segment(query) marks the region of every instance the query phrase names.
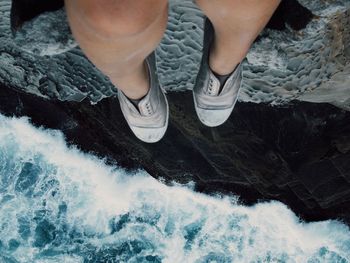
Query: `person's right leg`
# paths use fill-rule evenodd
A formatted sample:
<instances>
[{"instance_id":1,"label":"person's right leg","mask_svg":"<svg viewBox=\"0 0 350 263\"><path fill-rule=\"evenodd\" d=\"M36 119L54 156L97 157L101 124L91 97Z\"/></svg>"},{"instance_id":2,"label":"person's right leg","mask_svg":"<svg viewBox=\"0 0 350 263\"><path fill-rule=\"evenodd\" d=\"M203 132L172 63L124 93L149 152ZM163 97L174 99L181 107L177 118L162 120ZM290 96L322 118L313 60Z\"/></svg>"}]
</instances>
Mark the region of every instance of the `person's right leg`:
<instances>
[{"instance_id":1,"label":"person's right leg","mask_svg":"<svg viewBox=\"0 0 350 263\"><path fill-rule=\"evenodd\" d=\"M168 0L105 0L101 1L93 0L65 0L66 11L72 32L79 45L85 54L95 66L110 79L113 84L119 89L118 96L122 112L130 128L139 139L145 142L157 142L163 137L167 128L169 111L165 95L160 87L156 71L155 54L150 55L160 42L166 27L168 15Z\"/></svg>"},{"instance_id":2,"label":"person's right leg","mask_svg":"<svg viewBox=\"0 0 350 263\"><path fill-rule=\"evenodd\" d=\"M103 73L108 76L113 84L131 99L138 99L143 97L147 93L149 88L147 70L144 63L145 59L156 47L159 43L162 37L166 27L168 14L167 6L168 6L167 0L148 0L144 1L134 0L105 0L101 1L91 0L65 0L65 7L72 32L79 45L85 54L96 67Z\"/></svg>"}]
</instances>

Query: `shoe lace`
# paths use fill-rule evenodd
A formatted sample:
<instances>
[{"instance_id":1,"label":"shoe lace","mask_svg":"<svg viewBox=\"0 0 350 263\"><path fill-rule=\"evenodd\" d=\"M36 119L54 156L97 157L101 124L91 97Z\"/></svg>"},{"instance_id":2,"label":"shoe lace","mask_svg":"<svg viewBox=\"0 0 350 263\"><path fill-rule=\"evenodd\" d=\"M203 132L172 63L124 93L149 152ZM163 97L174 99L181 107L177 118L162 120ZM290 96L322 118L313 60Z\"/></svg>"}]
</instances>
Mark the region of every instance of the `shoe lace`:
<instances>
[{"instance_id":1,"label":"shoe lace","mask_svg":"<svg viewBox=\"0 0 350 263\"><path fill-rule=\"evenodd\" d=\"M144 104L142 105L139 105L140 111L144 116L149 116L153 114L153 110L151 105L149 101Z\"/></svg>"},{"instance_id":2,"label":"shoe lace","mask_svg":"<svg viewBox=\"0 0 350 263\"><path fill-rule=\"evenodd\" d=\"M209 78L208 94L211 95L217 95L217 88L212 77Z\"/></svg>"}]
</instances>

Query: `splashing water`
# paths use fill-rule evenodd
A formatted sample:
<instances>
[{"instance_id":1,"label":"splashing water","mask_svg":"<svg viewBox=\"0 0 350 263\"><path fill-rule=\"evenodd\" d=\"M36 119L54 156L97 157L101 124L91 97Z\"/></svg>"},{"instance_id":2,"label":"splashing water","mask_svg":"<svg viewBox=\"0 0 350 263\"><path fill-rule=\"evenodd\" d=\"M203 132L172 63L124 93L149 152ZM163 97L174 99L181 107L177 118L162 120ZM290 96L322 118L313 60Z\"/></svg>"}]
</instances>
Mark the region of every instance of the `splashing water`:
<instances>
[{"instance_id":1,"label":"splashing water","mask_svg":"<svg viewBox=\"0 0 350 263\"><path fill-rule=\"evenodd\" d=\"M336 220L316 223L303 223L283 204L276 202L263 203L250 207L240 205L231 197L213 197L197 193L183 186L166 186L142 171L132 175L117 167L108 166L103 161L92 155L85 154L73 147L67 147L61 132L35 128L25 119L6 118L0 115L0 262L131 262L314 262L350 262L350 229Z\"/></svg>"}]
</instances>

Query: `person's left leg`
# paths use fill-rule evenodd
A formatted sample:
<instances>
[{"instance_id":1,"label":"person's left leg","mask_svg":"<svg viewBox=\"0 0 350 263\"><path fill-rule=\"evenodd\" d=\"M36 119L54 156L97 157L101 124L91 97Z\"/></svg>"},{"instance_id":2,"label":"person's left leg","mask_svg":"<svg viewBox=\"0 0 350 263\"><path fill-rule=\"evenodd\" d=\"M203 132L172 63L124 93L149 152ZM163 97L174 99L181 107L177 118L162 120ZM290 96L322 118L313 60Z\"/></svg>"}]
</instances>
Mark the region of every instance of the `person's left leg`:
<instances>
[{"instance_id":1,"label":"person's left leg","mask_svg":"<svg viewBox=\"0 0 350 263\"><path fill-rule=\"evenodd\" d=\"M234 69L244 58L249 50L250 46L265 26L280 3L280 0L195 0L198 5L209 19L213 25L215 32L214 42L211 48L209 59L210 68L215 72L221 75L225 75L231 73Z\"/></svg>"},{"instance_id":2,"label":"person's left leg","mask_svg":"<svg viewBox=\"0 0 350 263\"><path fill-rule=\"evenodd\" d=\"M198 5L206 15L208 19L205 24L204 32L203 55L200 68L193 91L195 107L198 116L202 123L210 127L215 127L224 123L229 117L236 103L241 85L242 81L242 67L241 62L246 55L252 43L267 23L280 2L280 0L196 0Z\"/></svg>"}]
</instances>

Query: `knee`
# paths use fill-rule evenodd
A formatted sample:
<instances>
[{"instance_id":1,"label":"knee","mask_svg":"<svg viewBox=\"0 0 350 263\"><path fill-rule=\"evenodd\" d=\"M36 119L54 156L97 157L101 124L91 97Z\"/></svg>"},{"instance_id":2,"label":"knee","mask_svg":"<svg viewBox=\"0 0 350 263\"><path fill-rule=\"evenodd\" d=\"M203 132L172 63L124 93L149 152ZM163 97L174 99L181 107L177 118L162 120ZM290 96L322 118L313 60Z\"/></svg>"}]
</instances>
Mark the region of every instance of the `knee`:
<instances>
[{"instance_id":1,"label":"knee","mask_svg":"<svg viewBox=\"0 0 350 263\"><path fill-rule=\"evenodd\" d=\"M77 8L79 8L79 14L81 17L81 22L86 24L90 29L94 30L97 34L107 38L124 37L141 34L157 20L158 20L166 14L167 15L167 0L150 0L146 1L132 0L124 1L106 0L102 1L90 0L70 0L72 1L76 1Z\"/></svg>"}]
</instances>

